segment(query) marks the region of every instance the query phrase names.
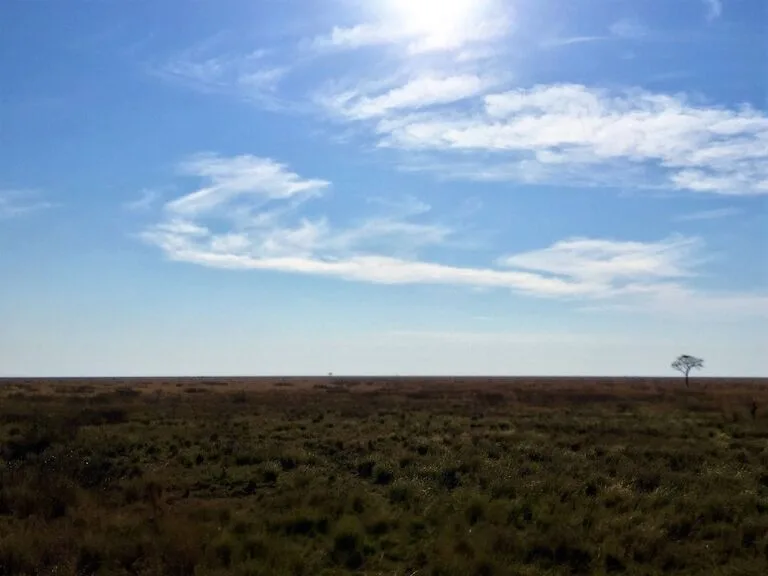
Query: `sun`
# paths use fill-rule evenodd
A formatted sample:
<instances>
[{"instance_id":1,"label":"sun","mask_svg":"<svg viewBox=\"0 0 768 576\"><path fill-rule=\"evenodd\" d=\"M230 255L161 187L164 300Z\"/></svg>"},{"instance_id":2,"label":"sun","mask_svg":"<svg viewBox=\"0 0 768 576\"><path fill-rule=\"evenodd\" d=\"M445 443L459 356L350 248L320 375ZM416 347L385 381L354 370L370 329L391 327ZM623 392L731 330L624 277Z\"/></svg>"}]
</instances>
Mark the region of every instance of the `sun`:
<instances>
[{"instance_id":1,"label":"sun","mask_svg":"<svg viewBox=\"0 0 768 576\"><path fill-rule=\"evenodd\" d=\"M482 0L387 0L392 19L400 25L409 33L427 37L444 37L460 33L461 29L472 21L483 3Z\"/></svg>"},{"instance_id":2,"label":"sun","mask_svg":"<svg viewBox=\"0 0 768 576\"><path fill-rule=\"evenodd\" d=\"M390 0L394 12L403 25L409 28L427 33L439 31L459 26L461 22L471 16L474 10L473 6L477 5L477 0Z\"/></svg>"},{"instance_id":3,"label":"sun","mask_svg":"<svg viewBox=\"0 0 768 576\"><path fill-rule=\"evenodd\" d=\"M405 46L409 54L414 55L425 53L463 49L473 43L485 43L504 35L508 27L512 0L368 0L365 10L378 30L385 36Z\"/></svg>"}]
</instances>

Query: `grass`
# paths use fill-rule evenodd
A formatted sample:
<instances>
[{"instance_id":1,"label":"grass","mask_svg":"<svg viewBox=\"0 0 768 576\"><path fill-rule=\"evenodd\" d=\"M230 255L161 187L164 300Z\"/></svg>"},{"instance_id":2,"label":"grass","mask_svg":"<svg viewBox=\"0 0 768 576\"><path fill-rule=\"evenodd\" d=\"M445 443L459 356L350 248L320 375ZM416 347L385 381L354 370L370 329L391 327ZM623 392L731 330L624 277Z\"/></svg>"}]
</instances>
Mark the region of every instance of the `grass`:
<instances>
[{"instance_id":1,"label":"grass","mask_svg":"<svg viewBox=\"0 0 768 576\"><path fill-rule=\"evenodd\" d=\"M326 378L314 380L284 379L259 384L239 380L7 381L0 385L0 574L292 575L373 574L389 575L678 574L768 574L768 382L698 381L687 390L679 380L403 380Z\"/></svg>"}]
</instances>

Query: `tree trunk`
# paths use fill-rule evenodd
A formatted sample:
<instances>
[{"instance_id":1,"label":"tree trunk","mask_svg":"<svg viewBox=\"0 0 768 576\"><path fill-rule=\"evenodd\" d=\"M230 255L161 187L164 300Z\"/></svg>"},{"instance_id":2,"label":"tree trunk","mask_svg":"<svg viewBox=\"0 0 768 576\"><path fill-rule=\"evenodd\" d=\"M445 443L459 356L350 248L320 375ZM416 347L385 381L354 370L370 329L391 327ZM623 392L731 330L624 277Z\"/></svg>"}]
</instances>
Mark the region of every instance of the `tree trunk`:
<instances>
[{"instance_id":1,"label":"tree trunk","mask_svg":"<svg viewBox=\"0 0 768 576\"><path fill-rule=\"evenodd\" d=\"M689 388L689 374L687 371L685 374L685 384L686 388Z\"/></svg>"}]
</instances>

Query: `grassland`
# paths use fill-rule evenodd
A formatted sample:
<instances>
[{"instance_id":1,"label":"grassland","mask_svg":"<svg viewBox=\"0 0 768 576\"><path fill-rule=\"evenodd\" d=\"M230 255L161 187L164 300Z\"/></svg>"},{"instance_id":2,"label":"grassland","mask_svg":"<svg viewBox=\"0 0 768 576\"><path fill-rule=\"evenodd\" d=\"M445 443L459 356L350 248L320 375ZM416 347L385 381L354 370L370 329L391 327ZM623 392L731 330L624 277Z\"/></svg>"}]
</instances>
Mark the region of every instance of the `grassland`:
<instances>
[{"instance_id":1,"label":"grassland","mask_svg":"<svg viewBox=\"0 0 768 576\"><path fill-rule=\"evenodd\" d=\"M690 389L672 379L323 379L49 380L0 380L0 574L294 575L369 574L417 576L572 574L768 574L768 381L694 380Z\"/></svg>"}]
</instances>

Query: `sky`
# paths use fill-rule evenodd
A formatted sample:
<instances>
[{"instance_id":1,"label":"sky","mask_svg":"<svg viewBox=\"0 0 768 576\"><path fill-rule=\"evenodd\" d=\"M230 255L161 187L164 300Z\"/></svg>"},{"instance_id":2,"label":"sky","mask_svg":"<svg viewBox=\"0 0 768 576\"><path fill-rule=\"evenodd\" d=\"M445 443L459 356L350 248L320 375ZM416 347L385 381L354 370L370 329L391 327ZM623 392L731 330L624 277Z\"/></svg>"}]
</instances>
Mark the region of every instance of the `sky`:
<instances>
[{"instance_id":1,"label":"sky","mask_svg":"<svg viewBox=\"0 0 768 576\"><path fill-rule=\"evenodd\" d=\"M768 376L768 4L761 0L71 0L4 0L0 13L0 376L403 374L556 375L673 375L669 364L681 353L703 357L708 376Z\"/></svg>"}]
</instances>

